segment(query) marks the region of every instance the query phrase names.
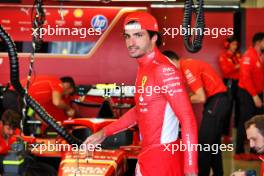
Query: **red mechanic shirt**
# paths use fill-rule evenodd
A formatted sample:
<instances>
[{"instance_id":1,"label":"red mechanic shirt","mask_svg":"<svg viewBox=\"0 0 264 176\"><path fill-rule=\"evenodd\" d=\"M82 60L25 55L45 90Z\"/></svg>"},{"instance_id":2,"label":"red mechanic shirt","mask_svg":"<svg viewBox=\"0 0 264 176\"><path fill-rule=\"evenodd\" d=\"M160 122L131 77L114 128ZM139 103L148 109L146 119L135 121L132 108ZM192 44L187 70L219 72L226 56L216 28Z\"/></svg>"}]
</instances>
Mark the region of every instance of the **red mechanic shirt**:
<instances>
[{"instance_id":1,"label":"red mechanic shirt","mask_svg":"<svg viewBox=\"0 0 264 176\"><path fill-rule=\"evenodd\" d=\"M239 68L236 68L236 65L238 65L240 61L241 56L240 53L233 53L235 54L228 52L230 51L225 51L227 52L222 53L219 58L219 65L223 74L224 79L225 78L238 80L239 76Z\"/></svg>"},{"instance_id":2,"label":"red mechanic shirt","mask_svg":"<svg viewBox=\"0 0 264 176\"><path fill-rule=\"evenodd\" d=\"M58 121L62 121L67 119L67 117L62 109L60 109L53 104L52 99L52 93L53 91L57 91L61 93L63 92L62 83L57 77L49 76L35 76L37 77L32 77L30 84L30 86L28 92L40 105L44 107L46 111ZM26 79L25 79L21 81L22 85L25 86L27 81Z\"/></svg>"},{"instance_id":3,"label":"red mechanic shirt","mask_svg":"<svg viewBox=\"0 0 264 176\"><path fill-rule=\"evenodd\" d=\"M225 92L227 89L220 77L212 67L207 63L203 61L195 59L183 59L181 60L180 61L180 68L185 75L188 84L192 92L196 92L198 89L203 87L205 91L207 97L213 96L214 95L218 93Z\"/></svg>"},{"instance_id":4,"label":"red mechanic shirt","mask_svg":"<svg viewBox=\"0 0 264 176\"><path fill-rule=\"evenodd\" d=\"M3 126L1 122L0 125L0 155L7 154L7 153L11 148L12 142L13 144L16 140L15 136L11 137L7 142L3 137L2 134ZM16 131L15 133L17 133Z\"/></svg>"},{"instance_id":5,"label":"red mechanic shirt","mask_svg":"<svg viewBox=\"0 0 264 176\"><path fill-rule=\"evenodd\" d=\"M260 176L264 176L264 155L262 155L258 158L260 158L262 162L261 165L261 171Z\"/></svg>"},{"instance_id":6,"label":"red mechanic shirt","mask_svg":"<svg viewBox=\"0 0 264 176\"><path fill-rule=\"evenodd\" d=\"M263 92L264 88L264 65L263 61L260 57L260 56L257 52L253 47L250 47L245 53L243 57L242 58L240 65L239 83L239 87L243 88L244 89L250 94L253 96Z\"/></svg>"}]
</instances>

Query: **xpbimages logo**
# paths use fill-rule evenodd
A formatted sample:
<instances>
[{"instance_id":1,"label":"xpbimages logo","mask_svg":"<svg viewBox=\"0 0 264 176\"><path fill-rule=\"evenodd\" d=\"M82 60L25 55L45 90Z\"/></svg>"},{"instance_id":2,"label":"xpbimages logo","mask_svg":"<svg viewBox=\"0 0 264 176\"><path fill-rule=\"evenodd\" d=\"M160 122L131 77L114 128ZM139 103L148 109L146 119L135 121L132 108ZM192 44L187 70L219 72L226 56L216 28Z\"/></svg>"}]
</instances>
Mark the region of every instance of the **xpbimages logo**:
<instances>
[{"instance_id":1,"label":"xpbimages logo","mask_svg":"<svg viewBox=\"0 0 264 176\"><path fill-rule=\"evenodd\" d=\"M51 36L55 35L58 36L78 36L81 38L85 38L88 36L97 36L102 34L101 28L97 27L99 28L79 28L73 27L75 28L58 27L58 25L54 26L56 27L52 27L49 25L48 24L46 28L35 28L37 29L32 28L32 35L37 36L38 36L41 38L46 35Z\"/></svg>"},{"instance_id":2,"label":"xpbimages logo","mask_svg":"<svg viewBox=\"0 0 264 176\"><path fill-rule=\"evenodd\" d=\"M216 154L221 151L233 151L234 149L233 144L198 144L189 144L191 143L186 144L182 143L182 141L181 140L179 144L164 144L164 149L163 151L171 152L171 154L173 154L179 151L203 151L212 152L212 154Z\"/></svg>"},{"instance_id":3,"label":"xpbimages logo","mask_svg":"<svg viewBox=\"0 0 264 176\"><path fill-rule=\"evenodd\" d=\"M187 28L186 28L181 25L179 27L167 28L163 28L163 35L166 36L171 36L171 38L175 38L175 36L180 35L187 35L185 34L192 35L201 35L202 33L202 32L201 28L193 28L188 25ZM204 28L203 34L205 35L203 36L211 36L211 38L218 38L220 34L220 36L230 36L234 35L234 31L233 28Z\"/></svg>"},{"instance_id":4,"label":"xpbimages logo","mask_svg":"<svg viewBox=\"0 0 264 176\"><path fill-rule=\"evenodd\" d=\"M49 140L48 143L42 144L37 143L35 144L31 144L31 151L37 153L42 154L46 152L66 152L64 151L73 152L78 152L81 154L86 153L90 151L90 152L97 151L102 151L102 149L101 144L95 144L97 145L89 144L82 144L79 146L76 144L71 144L73 145L67 144L62 144L57 141L55 143L51 143Z\"/></svg>"}]
</instances>

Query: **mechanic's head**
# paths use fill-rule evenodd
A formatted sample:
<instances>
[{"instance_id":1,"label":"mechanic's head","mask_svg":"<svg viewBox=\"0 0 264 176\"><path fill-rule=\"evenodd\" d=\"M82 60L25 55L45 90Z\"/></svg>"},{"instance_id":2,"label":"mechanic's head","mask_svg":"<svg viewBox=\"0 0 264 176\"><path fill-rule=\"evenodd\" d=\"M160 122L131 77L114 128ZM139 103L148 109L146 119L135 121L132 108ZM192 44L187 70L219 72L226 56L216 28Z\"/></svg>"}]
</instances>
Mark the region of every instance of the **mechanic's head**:
<instances>
[{"instance_id":1,"label":"mechanic's head","mask_svg":"<svg viewBox=\"0 0 264 176\"><path fill-rule=\"evenodd\" d=\"M225 48L232 53L235 53L237 51L238 47L238 43L237 39L233 36L228 38L227 38L224 45L225 45Z\"/></svg>"},{"instance_id":2,"label":"mechanic's head","mask_svg":"<svg viewBox=\"0 0 264 176\"><path fill-rule=\"evenodd\" d=\"M258 32L260 33L256 33L253 37L253 40L252 40L254 48L256 49L258 53L263 54L264 54L264 32Z\"/></svg>"},{"instance_id":3,"label":"mechanic's head","mask_svg":"<svg viewBox=\"0 0 264 176\"><path fill-rule=\"evenodd\" d=\"M178 55L174 52L169 50L164 50L166 51L161 52L172 61L177 68L179 68L179 63L180 59Z\"/></svg>"},{"instance_id":4,"label":"mechanic's head","mask_svg":"<svg viewBox=\"0 0 264 176\"><path fill-rule=\"evenodd\" d=\"M255 150L258 154L264 154L264 115L257 115L252 118L245 123L245 126L247 137L250 143L250 147Z\"/></svg>"},{"instance_id":5,"label":"mechanic's head","mask_svg":"<svg viewBox=\"0 0 264 176\"><path fill-rule=\"evenodd\" d=\"M63 93L64 96L73 95L75 91L75 83L72 77L66 76L65 77L61 77L60 80L62 81Z\"/></svg>"},{"instance_id":6,"label":"mechanic's head","mask_svg":"<svg viewBox=\"0 0 264 176\"><path fill-rule=\"evenodd\" d=\"M2 121L3 127L1 134L3 137L3 138L7 140L8 139L13 135L14 135L14 133L16 129L17 128L18 128L20 123L21 117L16 111L9 109L7 110L3 113L1 121Z\"/></svg>"},{"instance_id":7,"label":"mechanic's head","mask_svg":"<svg viewBox=\"0 0 264 176\"><path fill-rule=\"evenodd\" d=\"M138 58L143 56L146 54L151 52L155 46L159 46L161 43L161 37L159 33L158 25L157 21L153 16L146 12L133 12L128 15L125 19L124 26L124 36L130 57L134 58Z\"/></svg>"}]
</instances>

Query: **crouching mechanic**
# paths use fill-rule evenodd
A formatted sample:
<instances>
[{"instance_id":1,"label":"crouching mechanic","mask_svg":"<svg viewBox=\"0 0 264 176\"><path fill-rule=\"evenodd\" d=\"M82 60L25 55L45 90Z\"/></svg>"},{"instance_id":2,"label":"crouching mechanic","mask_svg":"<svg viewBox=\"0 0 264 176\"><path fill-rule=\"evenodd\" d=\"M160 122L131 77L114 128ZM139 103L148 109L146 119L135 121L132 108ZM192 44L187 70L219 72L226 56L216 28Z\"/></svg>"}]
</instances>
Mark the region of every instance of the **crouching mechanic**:
<instances>
[{"instance_id":1,"label":"crouching mechanic","mask_svg":"<svg viewBox=\"0 0 264 176\"><path fill-rule=\"evenodd\" d=\"M256 151L262 161L261 171L260 175L263 176L264 174L264 115L258 115L245 122L245 126L247 138L249 140L250 148L251 148ZM249 171L236 171L238 172L234 172L231 176L246 176Z\"/></svg>"},{"instance_id":2,"label":"crouching mechanic","mask_svg":"<svg viewBox=\"0 0 264 176\"><path fill-rule=\"evenodd\" d=\"M16 130L19 126L21 118L21 117L18 113L13 110L8 109L3 113L2 118L0 122L0 155L6 154L11 148L11 144L17 140L13 137L16 133Z\"/></svg>"},{"instance_id":3,"label":"crouching mechanic","mask_svg":"<svg viewBox=\"0 0 264 176\"><path fill-rule=\"evenodd\" d=\"M16 134L20 133L18 129L21 118L21 117L16 111L9 109L7 110L5 110L1 118L0 125L0 175L2 174L3 170L3 164L2 166L4 156L6 155L11 148L11 146L16 140L15 134Z\"/></svg>"},{"instance_id":4,"label":"crouching mechanic","mask_svg":"<svg viewBox=\"0 0 264 176\"><path fill-rule=\"evenodd\" d=\"M124 36L126 44L130 57L137 59L139 65L139 69L137 74L135 99L136 105L119 119L86 139L85 144L94 144L101 143L106 137L117 133L138 124L142 139L142 149L141 153L138 157L138 162L136 168L136 175L151 176L159 175L160 176L180 176L184 175L193 176L197 176L197 151L187 150L184 151L184 164L181 158L181 151L176 151L173 155L171 150L165 150L165 144L179 144L178 134L179 130L179 123L181 124L183 144L197 144L197 126L193 111L179 70L177 70L173 64L169 62L167 58L158 51L156 42L159 40L158 25L156 20L153 16L146 12L134 12L125 17L124 28ZM153 91L151 95L145 93L147 87L156 87L156 91Z\"/></svg>"}]
</instances>

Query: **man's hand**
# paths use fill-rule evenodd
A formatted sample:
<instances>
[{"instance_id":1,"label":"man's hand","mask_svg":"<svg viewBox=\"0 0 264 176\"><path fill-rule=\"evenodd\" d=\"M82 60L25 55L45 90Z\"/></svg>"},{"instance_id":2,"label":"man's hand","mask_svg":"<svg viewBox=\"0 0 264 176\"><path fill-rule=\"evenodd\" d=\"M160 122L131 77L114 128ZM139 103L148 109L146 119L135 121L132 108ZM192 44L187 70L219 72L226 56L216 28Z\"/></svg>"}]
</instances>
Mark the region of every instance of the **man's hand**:
<instances>
[{"instance_id":1,"label":"man's hand","mask_svg":"<svg viewBox=\"0 0 264 176\"><path fill-rule=\"evenodd\" d=\"M189 174L185 174L185 176L197 176L197 174L193 173L187 173Z\"/></svg>"},{"instance_id":2,"label":"man's hand","mask_svg":"<svg viewBox=\"0 0 264 176\"><path fill-rule=\"evenodd\" d=\"M254 96L253 95L253 100L255 104L256 107L261 108L262 106L262 102L258 95Z\"/></svg>"},{"instance_id":3,"label":"man's hand","mask_svg":"<svg viewBox=\"0 0 264 176\"><path fill-rule=\"evenodd\" d=\"M237 171L233 173L229 176L246 176L246 175L245 171Z\"/></svg>"},{"instance_id":4,"label":"man's hand","mask_svg":"<svg viewBox=\"0 0 264 176\"><path fill-rule=\"evenodd\" d=\"M195 91L197 92L194 92L192 96L190 98L191 102L194 103L205 103L206 99L206 96L205 91L203 87L200 87L200 88Z\"/></svg>"},{"instance_id":5,"label":"man's hand","mask_svg":"<svg viewBox=\"0 0 264 176\"><path fill-rule=\"evenodd\" d=\"M85 140L83 144L90 144L94 145L102 143L105 139L106 137L103 130L100 130L100 131L90 136Z\"/></svg>"}]
</instances>

